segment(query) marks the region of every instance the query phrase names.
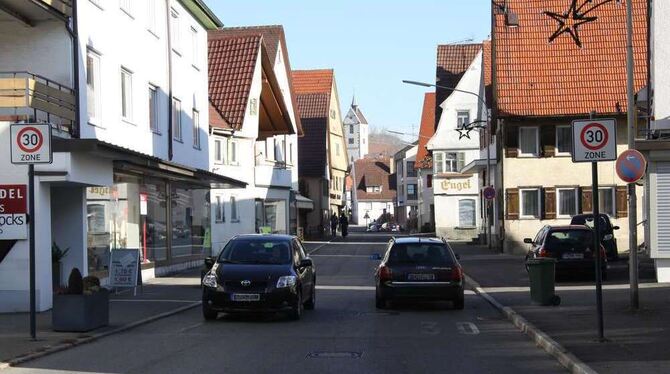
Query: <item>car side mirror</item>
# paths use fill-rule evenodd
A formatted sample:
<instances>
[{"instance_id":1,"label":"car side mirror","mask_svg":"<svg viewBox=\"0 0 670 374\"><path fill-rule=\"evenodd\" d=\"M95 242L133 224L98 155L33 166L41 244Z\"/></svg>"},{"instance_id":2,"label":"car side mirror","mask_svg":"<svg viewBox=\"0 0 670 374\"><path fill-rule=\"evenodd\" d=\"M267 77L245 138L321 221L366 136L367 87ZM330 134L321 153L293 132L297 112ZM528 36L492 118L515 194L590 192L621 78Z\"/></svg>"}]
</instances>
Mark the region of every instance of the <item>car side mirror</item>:
<instances>
[{"instance_id":1,"label":"car side mirror","mask_svg":"<svg viewBox=\"0 0 670 374\"><path fill-rule=\"evenodd\" d=\"M370 256L371 261L372 260L382 260L382 258L381 254L377 253L375 253Z\"/></svg>"},{"instance_id":2,"label":"car side mirror","mask_svg":"<svg viewBox=\"0 0 670 374\"><path fill-rule=\"evenodd\" d=\"M613 226L613 230L618 230L621 228L618 226Z\"/></svg>"},{"instance_id":3,"label":"car side mirror","mask_svg":"<svg viewBox=\"0 0 670 374\"><path fill-rule=\"evenodd\" d=\"M524 238L523 242L527 244L533 244L533 240L530 238Z\"/></svg>"},{"instance_id":4,"label":"car side mirror","mask_svg":"<svg viewBox=\"0 0 670 374\"><path fill-rule=\"evenodd\" d=\"M305 258L300 261L299 266L301 268L309 267L313 266L313 262L311 258Z\"/></svg>"},{"instance_id":5,"label":"car side mirror","mask_svg":"<svg viewBox=\"0 0 670 374\"><path fill-rule=\"evenodd\" d=\"M204 260L205 267L209 270L214 266L215 260L213 257L206 257Z\"/></svg>"}]
</instances>

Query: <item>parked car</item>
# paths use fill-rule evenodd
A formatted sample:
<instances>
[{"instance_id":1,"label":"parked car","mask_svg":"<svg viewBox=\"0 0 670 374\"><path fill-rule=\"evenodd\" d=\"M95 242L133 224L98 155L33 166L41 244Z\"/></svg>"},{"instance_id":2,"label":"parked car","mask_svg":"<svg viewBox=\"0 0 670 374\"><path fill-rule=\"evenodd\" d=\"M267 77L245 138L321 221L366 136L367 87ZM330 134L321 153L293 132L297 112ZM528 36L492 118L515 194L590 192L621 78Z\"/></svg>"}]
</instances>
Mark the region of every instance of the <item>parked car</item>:
<instances>
[{"instance_id":1,"label":"parked car","mask_svg":"<svg viewBox=\"0 0 670 374\"><path fill-rule=\"evenodd\" d=\"M314 309L316 298L316 271L312 260L307 256L304 248L296 237L287 235L252 234L238 236L231 239L216 258L206 258L206 266L210 269L202 281L203 292L202 301L203 316L207 320L216 319L219 312L233 313L258 312L288 312L291 318L296 320L300 319L304 309Z\"/></svg>"},{"instance_id":2,"label":"parked car","mask_svg":"<svg viewBox=\"0 0 670 374\"><path fill-rule=\"evenodd\" d=\"M607 214L600 214L601 220L600 233L601 231L601 242L606 252L608 259L613 260L618 260L618 252L617 241L614 235L614 231L619 229L619 226L613 226ZM581 214L573 217L571 221L571 225L586 225L593 228L594 214Z\"/></svg>"},{"instance_id":3,"label":"parked car","mask_svg":"<svg viewBox=\"0 0 670 374\"><path fill-rule=\"evenodd\" d=\"M531 248L526 256L526 259L535 258L552 258L556 259L556 278L563 275L584 274L593 274L595 271L595 253L593 249L593 231L588 227L581 225L570 225L568 226L545 226L538 233L534 239L526 238L524 242L531 245ZM601 268L603 280L607 278L607 260L604 247L601 244L600 249L602 258Z\"/></svg>"},{"instance_id":4,"label":"parked car","mask_svg":"<svg viewBox=\"0 0 670 374\"><path fill-rule=\"evenodd\" d=\"M373 255L372 259L382 259L375 273L376 297L376 308L387 308L389 302L402 299L417 300L446 300L451 301L456 309L464 309L464 278L462 268L455 254L447 242L436 238L405 237L391 240L383 257L379 254Z\"/></svg>"}]
</instances>

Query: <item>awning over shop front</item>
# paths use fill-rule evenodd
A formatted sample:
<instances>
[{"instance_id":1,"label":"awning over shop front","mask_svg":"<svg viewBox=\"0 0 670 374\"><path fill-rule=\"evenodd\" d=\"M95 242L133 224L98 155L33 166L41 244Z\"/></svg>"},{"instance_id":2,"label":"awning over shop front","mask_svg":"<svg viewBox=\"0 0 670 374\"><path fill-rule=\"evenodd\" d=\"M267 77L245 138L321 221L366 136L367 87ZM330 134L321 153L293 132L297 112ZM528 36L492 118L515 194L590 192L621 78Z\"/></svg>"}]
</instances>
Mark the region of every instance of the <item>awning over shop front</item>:
<instances>
[{"instance_id":1,"label":"awning over shop front","mask_svg":"<svg viewBox=\"0 0 670 374\"><path fill-rule=\"evenodd\" d=\"M479 160L474 160L462 168L461 173L476 173L485 169L486 169L487 165L487 160L485 159L477 159ZM494 162L492 159L491 164L491 166L494 166Z\"/></svg>"},{"instance_id":2,"label":"awning over shop front","mask_svg":"<svg viewBox=\"0 0 670 374\"><path fill-rule=\"evenodd\" d=\"M95 139L65 139L53 137L52 142L53 152L89 153L93 156L113 160L115 170L135 174L167 179L171 181L183 184L185 188L245 188L247 184L241 181L204 170L185 166L132 150Z\"/></svg>"},{"instance_id":3,"label":"awning over shop front","mask_svg":"<svg viewBox=\"0 0 670 374\"><path fill-rule=\"evenodd\" d=\"M296 205L298 209L309 210L313 210L314 208L314 202L310 199L303 196L297 193L296 198Z\"/></svg>"}]
</instances>

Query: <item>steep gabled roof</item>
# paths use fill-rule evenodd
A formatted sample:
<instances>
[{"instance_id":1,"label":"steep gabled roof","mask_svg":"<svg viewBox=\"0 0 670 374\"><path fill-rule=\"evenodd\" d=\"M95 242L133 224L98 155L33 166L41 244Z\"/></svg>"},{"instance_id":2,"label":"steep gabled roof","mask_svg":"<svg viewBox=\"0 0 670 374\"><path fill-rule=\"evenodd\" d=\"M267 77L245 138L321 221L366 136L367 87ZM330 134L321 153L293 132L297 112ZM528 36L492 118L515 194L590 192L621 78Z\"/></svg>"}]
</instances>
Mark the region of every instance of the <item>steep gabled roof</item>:
<instances>
[{"instance_id":1,"label":"steep gabled roof","mask_svg":"<svg viewBox=\"0 0 670 374\"><path fill-rule=\"evenodd\" d=\"M458 44L438 45L437 52L436 85L441 86L455 88L475 58L482 47L482 43L476 43L472 44ZM442 111L440 104L446 100L453 91L436 87L435 127L438 124Z\"/></svg>"},{"instance_id":2,"label":"steep gabled roof","mask_svg":"<svg viewBox=\"0 0 670 374\"><path fill-rule=\"evenodd\" d=\"M210 31L208 43L208 55L209 95L210 101L214 108L225 121L235 130L241 129L244 119L255 69L263 38L260 34L242 37L231 37L213 36Z\"/></svg>"},{"instance_id":3,"label":"steep gabled roof","mask_svg":"<svg viewBox=\"0 0 670 374\"><path fill-rule=\"evenodd\" d=\"M422 169L432 169L433 166L432 157L429 153L426 147L427 143L434 134L436 129L435 120L435 101L436 97L435 93L430 92L425 94L424 98L423 107L421 118L420 131L419 136L417 153L416 157L415 168Z\"/></svg>"},{"instance_id":4,"label":"steep gabled roof","mask_svg":"<svg viewBox=\"0 0 670 374\"><path fill-rule=\"evenodd\" d=\"M292 73L285 33L282 25L263 25L261 26L235 27L227 27L222 29L217 35L226 36L247 36L262 35L264 44L273 68L274 68L277 60L277 53L281 44L282 57L286 71L292 100L291 104L296 115L296 121L299 135L304 134L298 113L296 95L293 85Z\"/></svg>"},{"instance_id":5,"label":"steep gabled roof","mask_svg":"<svg viewBox=\"0 0 670 374\"><path fill-rule=\"evenodd\" d=\"M334 73L333 69L317 69L315 70L294 70L292 75L293 75L294 86L295 90L298 95L304 94L323 93L330 95L333 85Z\"/></svg>"},{"instance_id":6,"label":"steep gabled roof","mask_svg":"<svg viewBox=\"0 0 670 374\"><path fill-rule=\"evenodd\" d=\"M593 2L561 0L506 0L507 9L518 16L518 27L506 27L504 12L498 11L495 17L494 42L496 61L496 88L498 112L502 117L543 116L584 116L594 109L599 114L626 113L626 2L598 0ZM633 8L633 38L636 92L647 83L647 0L631 0ZM568 25L582 22L577 26L567 29L560 22ZM567 16L568 22L562 21Z\"/></svg>"},{"instance_id":7,"label":"steep gabled roof","mask_svg":"<svg viewBox=\"0 0 670 374\"><path fill-rule=\"evenodd\" d=\"M391 201L395 200L396 194L395 178L390 172L390 158L364 158L355 161L353 166L356 179L355 184L357 201ZM376 193L372 192L368 193L365 188L369 186L381 186L381 193Z\"/></svg>"}]
</instances>

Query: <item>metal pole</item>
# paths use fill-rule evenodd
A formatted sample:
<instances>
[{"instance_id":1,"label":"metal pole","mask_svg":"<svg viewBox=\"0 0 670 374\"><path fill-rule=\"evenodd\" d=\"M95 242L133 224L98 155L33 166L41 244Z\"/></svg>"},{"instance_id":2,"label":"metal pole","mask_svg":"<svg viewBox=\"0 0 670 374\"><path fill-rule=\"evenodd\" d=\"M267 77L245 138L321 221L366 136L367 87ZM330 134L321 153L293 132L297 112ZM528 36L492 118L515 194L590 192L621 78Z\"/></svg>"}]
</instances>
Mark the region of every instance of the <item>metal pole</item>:
<instances>
[{"instance_id":1,"label":"metal pole","mask_svg":"<svg viewBox=\"0 0 670 374\"><path fill-rule=\"evenodd\" d=\"M593 248L595 259L595 273L596 277L595 281L596 285L597 312L598 316L598 336L600 342L604 341L603 311L602 300L602 281L601 266L602 260L600 246L600 219L599 204L598 181L598 167L597 162L592 162L592 178L593 182L592 189L593 212L594 222Z\"/></svg>"},{"instance_id":2,"label":"metal pole","mask_svg":"<svg viewBox=\"0 0 670 374\"><path fill-rule=\"evenodd\" d=\"M36 261L35 250L35 226L36 222L35 218L34 187L34 164L28 164L28 188L29 210L29 217L30 221L29 226L29 268L30 300L30 332L32 340L36 340L36 276L36 272L35 265Z\"/></svg>"},{"instance_id":3,"label":"metal pole","mask_svg":"<svg viewBox=\"0 0 670 374\"><path fill-rule=\"evenodd\" d=\"M490 173L491 169L490 165L491 161L490 147L491 145L491 119L490 110L487 109L486 132L487 136L486 137L487 162L486 169L486 187L491 187L491 178ZM491 201L485 198L486 210L485 208L486 222L486 228L488 236L487 239L488 247L489 251L492 247L492 227L491 223L492 221L490 211Z\"/></svg>"},{"instance_id":4,"label":"metal pole","mask_svg":"<svg viewBox=\"0 0 670 374\"><path fill-rule=\"evenodd\" d=\"M635 310L639 309L638 276L637 232L637 208L636 187L635 183L629 183L628 188L629 246L629 268L630 290L630 299L631 309ZM633 45L633 26L632 1L626 1L627 20L626 66L627 68L627 121L628 149L635 149L635 132L634 74Z\"/></svg>"}]
</instances>

